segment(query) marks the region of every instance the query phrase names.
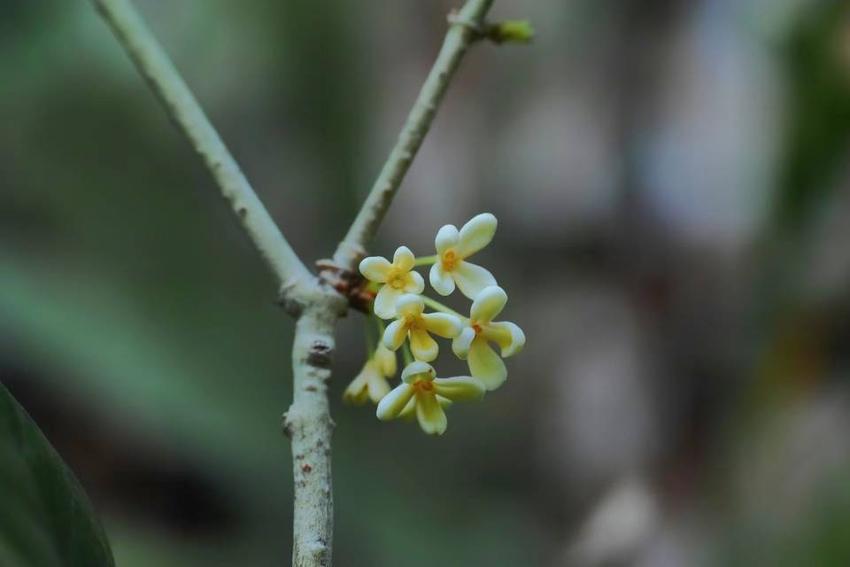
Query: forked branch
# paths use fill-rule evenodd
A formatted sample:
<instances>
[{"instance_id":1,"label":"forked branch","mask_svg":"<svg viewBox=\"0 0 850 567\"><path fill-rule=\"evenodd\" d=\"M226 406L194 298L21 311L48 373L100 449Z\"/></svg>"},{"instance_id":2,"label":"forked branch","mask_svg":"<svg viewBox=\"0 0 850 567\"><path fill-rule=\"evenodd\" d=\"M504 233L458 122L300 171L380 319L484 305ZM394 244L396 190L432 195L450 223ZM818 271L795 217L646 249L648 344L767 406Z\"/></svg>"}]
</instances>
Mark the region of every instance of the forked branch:
<instances>
[{"instance_id":1,"label":"forked branch","mask_svg":"<svg viewBox=\"0 0 850 567\"><path fill-rule=\"evenodd\" d=\"M334 347L334 330L337 319L345 312L346 304L341 296L310 273L284 237L164 51L145 25L128 0L92 0L138 69L164 104L166 110L206 165L242 225L278 279L283 289L295 289L297 322L293 351L293 403L285 416L284 427L292 442L295 489L293 541L293 566L328 567L332 562L333 504L331 481L331 421L326 388ZM398 140L356 219L334 254L333 268L347 272L353 270L365 246L375 233L433 121L435 113L466 50L476 40L486 36L485 17L494 0L468 0L462 9L450 17L450 27L438 57L405 123Z\"/></svg>"}]
</instances>

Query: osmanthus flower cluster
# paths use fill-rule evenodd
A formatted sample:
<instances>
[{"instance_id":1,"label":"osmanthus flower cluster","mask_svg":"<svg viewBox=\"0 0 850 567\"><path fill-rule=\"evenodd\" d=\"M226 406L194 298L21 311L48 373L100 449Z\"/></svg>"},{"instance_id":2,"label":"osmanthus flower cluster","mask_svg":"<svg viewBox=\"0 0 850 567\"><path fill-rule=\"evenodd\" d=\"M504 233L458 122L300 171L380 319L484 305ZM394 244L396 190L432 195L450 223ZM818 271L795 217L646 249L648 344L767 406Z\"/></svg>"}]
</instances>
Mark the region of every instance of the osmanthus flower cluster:
<instances>
[{"instance_id":1,"label":"osmanthus flower cluster","mask_svg":"<svg viewBox=\"0 0 850 567\"><path fill-rule=\"evenodd\" d=\"M370 289L376 292L372 310L379 330L379 340L362 370L345 391L344 398L353 403L365 403L368 399L377 404L377 416L381 421L415 416L423 431L440 436L447 428L445 409L454 402L480 399L485 393L501 386L508 376L503 359L520 352L525 343L525 335L517 324L494 320L506 306L507 296L490 271L469 261L470 257L488 245L496 234L497 220L491 213L482 213L472 218L458 230L454 225L444 225L435 237L436 254L417 259L409 248L400 245L391 261L382 257L366 257L360 264L360 272L370 283ZM430 363L439 355L439 345L435 337L452 340L451 350L457 357L468 362L469 375L439 379ZM456 290L472 301L468 317L456 312L434 299L424 295L424 278L414 269L430 265L428 280L435 292L442 296L449 296ZM399 349L403 352L406 364L401 374L401 383L394 388L389 385L397 371L396 353Z\"/></svg>"}]
</instances>

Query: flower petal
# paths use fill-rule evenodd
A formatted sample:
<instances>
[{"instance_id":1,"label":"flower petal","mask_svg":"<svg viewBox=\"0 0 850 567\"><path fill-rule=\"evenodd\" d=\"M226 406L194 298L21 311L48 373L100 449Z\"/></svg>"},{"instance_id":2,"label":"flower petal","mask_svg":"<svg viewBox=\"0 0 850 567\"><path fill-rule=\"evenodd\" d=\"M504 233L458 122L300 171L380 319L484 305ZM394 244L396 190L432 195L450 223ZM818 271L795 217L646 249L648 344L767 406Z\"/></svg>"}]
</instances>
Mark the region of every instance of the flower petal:
<instances>
[{"instance_id":1,"label":"flower petal","mask_svg":"<svg viewBox=\"0 0 850 567\"><path fill-rule=\"evenodd\" d=\"M479 380L475 378L466 376L434 379L435 392L440 395L452 401L464 401L480 399L484 394L486 389L483 383Z\"/></svg>"},{"instance_id":2,"label":"flower petal","mask_svg":"<svg viewBox=\"0 0 850 567\"><path fill-rule=\"evenodd\" d=\"M463 328L462 332L453 340L452 349L456 356L461 359L466 359L471 345L476 336L475 330L468 326Z\"/></svg>"},{"instance_id":3,"label":"flower petal","mask_svg":"<svg viewBox=\"0 0 850 567\"><path fill-rule=\"evenodd\" d=\"M368 397L366 371L367 373L367 366L359 373L346 388L343 393L343 400L346 402L357 405L361 405L365 403Z\"/></svg>"},{"instance_id":4,"label":"flower petal","mask_svg":"<svg viewBox=\"0 0 850 567\"><path fill-rule=\"evenodd\" d=\"M495 286L497 282L492 274L484 268L466 261L459 261L452 273L452 276L461 292L467 297L474 300L477 295L485 288L489 286Z\"/></svg>"},{"instance_id":5,"label":"flower petal","mask_svg":"<svg viewBox=\"0 0 850 567\"><path fill-rule=\"evenodd\" d=\"M433 380L435 375L435 372L432 366L426 362L420 361L414 361L407 365L403 370L401 378L403 382L409 383L413 383L420 379Z\"/></svg>"},{"instance_id":6,"label":"flower petal","mask_svg":"<svg viewBox=\"0 0 850 567\"><path fill-rule=\"evenodd\" d=\"M433 393L417 393L416 404L417 416L420 426L425 433L433 435L442 435L445 431L447 427L447 419L444 411Z\"/></svg>"},{"instance_id":7,"label":"flower petal","mask_svg":"<svg viewBox=\"0 0 850 567\"><path fill-rule=\"evenodd\" d=\"M417 360L429 362L433 360L437 357L439 350L438 344L425 330L419 329L410 330L409 336L410 340L410 348L413 355Z\"/></svg>"},{"instance_id":8,"label":"flower petal","mask_svg":"<svg viewBox=\"0 0 850 567\"><path fill-rule=\"evenodd\" d=\"M405 286L402 288L405 293L420 294L424 291L424 279L420 273L412 271L407 274Z\"/></svg>"},{"instance_id":9,"label":"flower petal","mask_svg":"<svg viewBox=\"0 0 850 567\"><path fill-rule=\"evenodd\" d=\"M429 274L429 280L432 287L437 293L443 296L448 296L455 290L455 283L450 274L444 270L440 261L437 261L431 268Z\"/></svg>"},{"instance_id":10,"label":"flower petal","mask_svg":"<svg viewBox=\"0 0 850 567\"><path fill-rule=\"evenodd\" d=\"M364 258L360 263L359 268L362 275L368 280L380 283L386 283L390 270L392 266L388 260L382 257L376 256Z\"/></svg>"},{"instance_id":11,"label":"flower petal","mask_svg":"<svg viewBox=\"0 0 850 567\"><path fill-rule=\"evenodd\" d=\"M376 415L380 420L385 421L397 417L414 395L415 389L411 384L402 383L387 394L378 404L376 411Z\"/></svg>"},{"instance_id":12,"label":"flower petal","mask_svg":"<svg viewBox=\"0 0 850 567\"><path fill-rule=\"evenodd\" d=\"M447 250L457 245L459 237L459 233L457 228L453 225L449 224L440 228L435 239L435 247L438 254L441 254Z\"/></svg>"},{"instance_id":13,"label":"flower petal","mask_svg":"<svg viewBox=\"0 0 850 567\"><path fill-rule=\"evenodd\" d=\"M416 411L416 397L411 397L409 401L398 415L398 419L411 420L414 418Z\"/></svg>"},{"instance_id":14,"label":"flower petal","mask_svg":"<svg viewBox=\"0 0 850 567\"><path fill-rule=\"evenodd\" d=\"M497 220L495 216L490 213L482 213L472 218L460 229L457 248L457 251L461 258L465 258L480 250L492 241L497 227Z\"/></svg>"},{"instance_id":15,"label":"flower petal","mask_svg":"<svg viewBox=\"0 0 850 567\"><path fill-rule=\"evenodd\" d=\"M385 378L379 374L377 374L368 377L367 384L368 395L372 402L376 404L380 402L391 390L389 384Z\"/></svg>"},{"instance_id":16,"label":"flower petal","mask_svg":"<svg viewBox=\"0 0 850 567\"><path fill-rule=\"evenodd\" d=\"M458 336L462 330L463 326L461 320L456 316L444 313L430 313L422 315L422 319L425 327L429 332L444 338L452 338Z\"/></svg>"},{"instance_id":17,"label":"flower petal","mask_svg":"<svg viewBox=\"0 0 850 567\"><path fill-rule=\"evenodd\" d=\"M485 288L475 297L471 307L470 315L470 319L476 322L485 324L491 322L503 310L508 298L504 290L497 286L489 286Z\"/></svg>"},{"instance_id":18,"label":"flower petal","mask_svg":"<svg viewBox=\"0 0 850 567\"><path fill-rule=\"evenodd\" d=\"M389 349L381 343L379 343L373 355L373 359L378 369L383 376L389 378L394 377L397 372L397 357L395 352Z\"/></svg>"},{"instance_id":19,"label":"flower petal","mask_svg":"<svg viewBox=\"0 0 850 567\"><path fill-rule=\"evenodd\" d=\"M384 346L388 349L395 351L402 346L407 335L407 328L402 320L396 320L389 324L385 329L382 341Z\"/></svg>"},{"instance_id":20,"label":"flower petal","mask_svg":"<svg viewBox=\"0 0 850 567\"><path fill-rule=\"evenodd\" d=\"M506 358L520 352L524 346L526 341L525 334L519 326L511 322L496 322L485 325L482 330L482 333L485 338L498 344L501 349L501 357Z\"/></svg>"},{"instance_id":21,"label":"flower petal","mask_svg":"<svg viewBox=\"0 0 850 567\"><path fill-rule=\"evenodd\" d=\"M424 301L420 296L413 294L404 294L399 296L395 305L395 311L398 317L414 317L420 315L424 310Z\"/></svg>"},{"instance_id":22,"label":"flower petal","mask_svg":"<svg viewBox=\"0 0 850 567\"><path fill-rule=\"evenodd\" d=\"M402 294L401 291L394 288L388 285L383 285L379 290L374 301L373 308L374 314L383 319L390 319L396 317L396 303Z\"/></svg>"},{"instance_id":23,"label":"flower petal","mask_svg":"<svg viewBox=\"0 0 850 567\"><path fill-rule=\"evenodd\" d=\"M403 271L409 271L414 267L415 261L415 256L409 248L405 246L399 246L395 252L392 264L397 268Z\"/></svg>"},{"instance_id":24,"label":"flower petal","mask_svg":"<svg viewBox=\"0 0 850 567\"><path fill-rule=\"evenodd\" d=\"M503 384L507 376L507 370L504 363L497 353L492 349L483 337L477 337L472 343L467 359L472 376L480 380L484 384L487 389L491 391L496 389Z\"/></svg>"}]
</instances>

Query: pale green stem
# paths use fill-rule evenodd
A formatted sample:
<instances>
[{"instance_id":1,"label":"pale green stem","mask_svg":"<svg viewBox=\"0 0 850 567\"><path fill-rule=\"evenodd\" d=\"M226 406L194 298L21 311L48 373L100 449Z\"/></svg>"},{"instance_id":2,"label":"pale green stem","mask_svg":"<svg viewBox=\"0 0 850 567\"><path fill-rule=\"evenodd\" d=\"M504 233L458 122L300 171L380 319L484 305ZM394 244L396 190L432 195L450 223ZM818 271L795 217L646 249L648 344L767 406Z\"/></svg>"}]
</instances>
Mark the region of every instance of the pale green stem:
<instances>
[{"instance_id":1,"label":"pale green stem","mask_svg":"<svg viewBox=\"0 0 850 567\"><path fill-rule=\"evenodd\" d=\"M94 4L142 75L159 98L170 116L187 138L197 154L201 157L243 227L281 284L290 287L309 277L309 272L282 234L185 83L162 48L128 0L92 0Z\"/></svg>"},{"instance_id":2,"label":"pale green stem","mask_svg":"<svg viewBox=\"0 0 850 567\"><path fill-rule=\"evenodd\" d=\"M426 306L427 306L437 311L448 314L458 317L463 321L467 320L468 318L455 311L448 307L444 305L438 301L431 298L423 295L422 298Z\"/></svg>"},{"instance_id":3,"label":"pale green stem","mask_svg":"<svg viewBox=\"0 0 850 567\"><path fill-rule=\"evenodd\" d=\"M338 246L333 258L335 264L344 270L354 270L358 261L365 253L365 246L374 236L426 135L430 128L439 105L443 99L448 86L469 46L480 37L484 26L484 18L495 0L468 0L457 14L450 18L450 26L437 59L424 83L393 148L363 205L344 238Z\"/></svg>"},{"instance_id":4,"label":"pale green stem","mask_svg":"<svg viewBox=\"0 0 850 567\"><path fill-rule=\"evenodd\" d=\"M414 265L417 266L425 266L435 264L439 257L438 255L432 255L416 258Z\"/></svg>"},{"instance_id":5,"label":"pale green stem","mask_svg":"<svg viewBox=\"0 0 850 567\"><path fill-rule=\"evenodd\" d=\"M414 362L414 358L407 342L405 342L402 347L402 353L404 362L406 366Z\"/></svg>"}]
</instances>

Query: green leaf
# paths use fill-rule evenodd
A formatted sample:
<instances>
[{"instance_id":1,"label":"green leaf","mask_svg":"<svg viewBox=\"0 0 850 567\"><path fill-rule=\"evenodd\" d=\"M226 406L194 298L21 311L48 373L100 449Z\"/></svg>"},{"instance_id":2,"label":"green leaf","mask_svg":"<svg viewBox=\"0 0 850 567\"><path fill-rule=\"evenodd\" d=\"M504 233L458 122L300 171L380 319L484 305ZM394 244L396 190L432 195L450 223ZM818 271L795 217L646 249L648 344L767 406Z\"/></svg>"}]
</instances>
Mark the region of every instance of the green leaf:
<instances>
[{"instance_id":1,"label":"green leaf","mask_svg":"<svg viewBox=\"0 0 850 567\"><path fill-rule=\"evenodd\" d=\"M1 383L0 385L0 565L65 566L97 567L114 565L111 552L103 531L81 486L33 421Z\"/></svg>"}]
</instances>

